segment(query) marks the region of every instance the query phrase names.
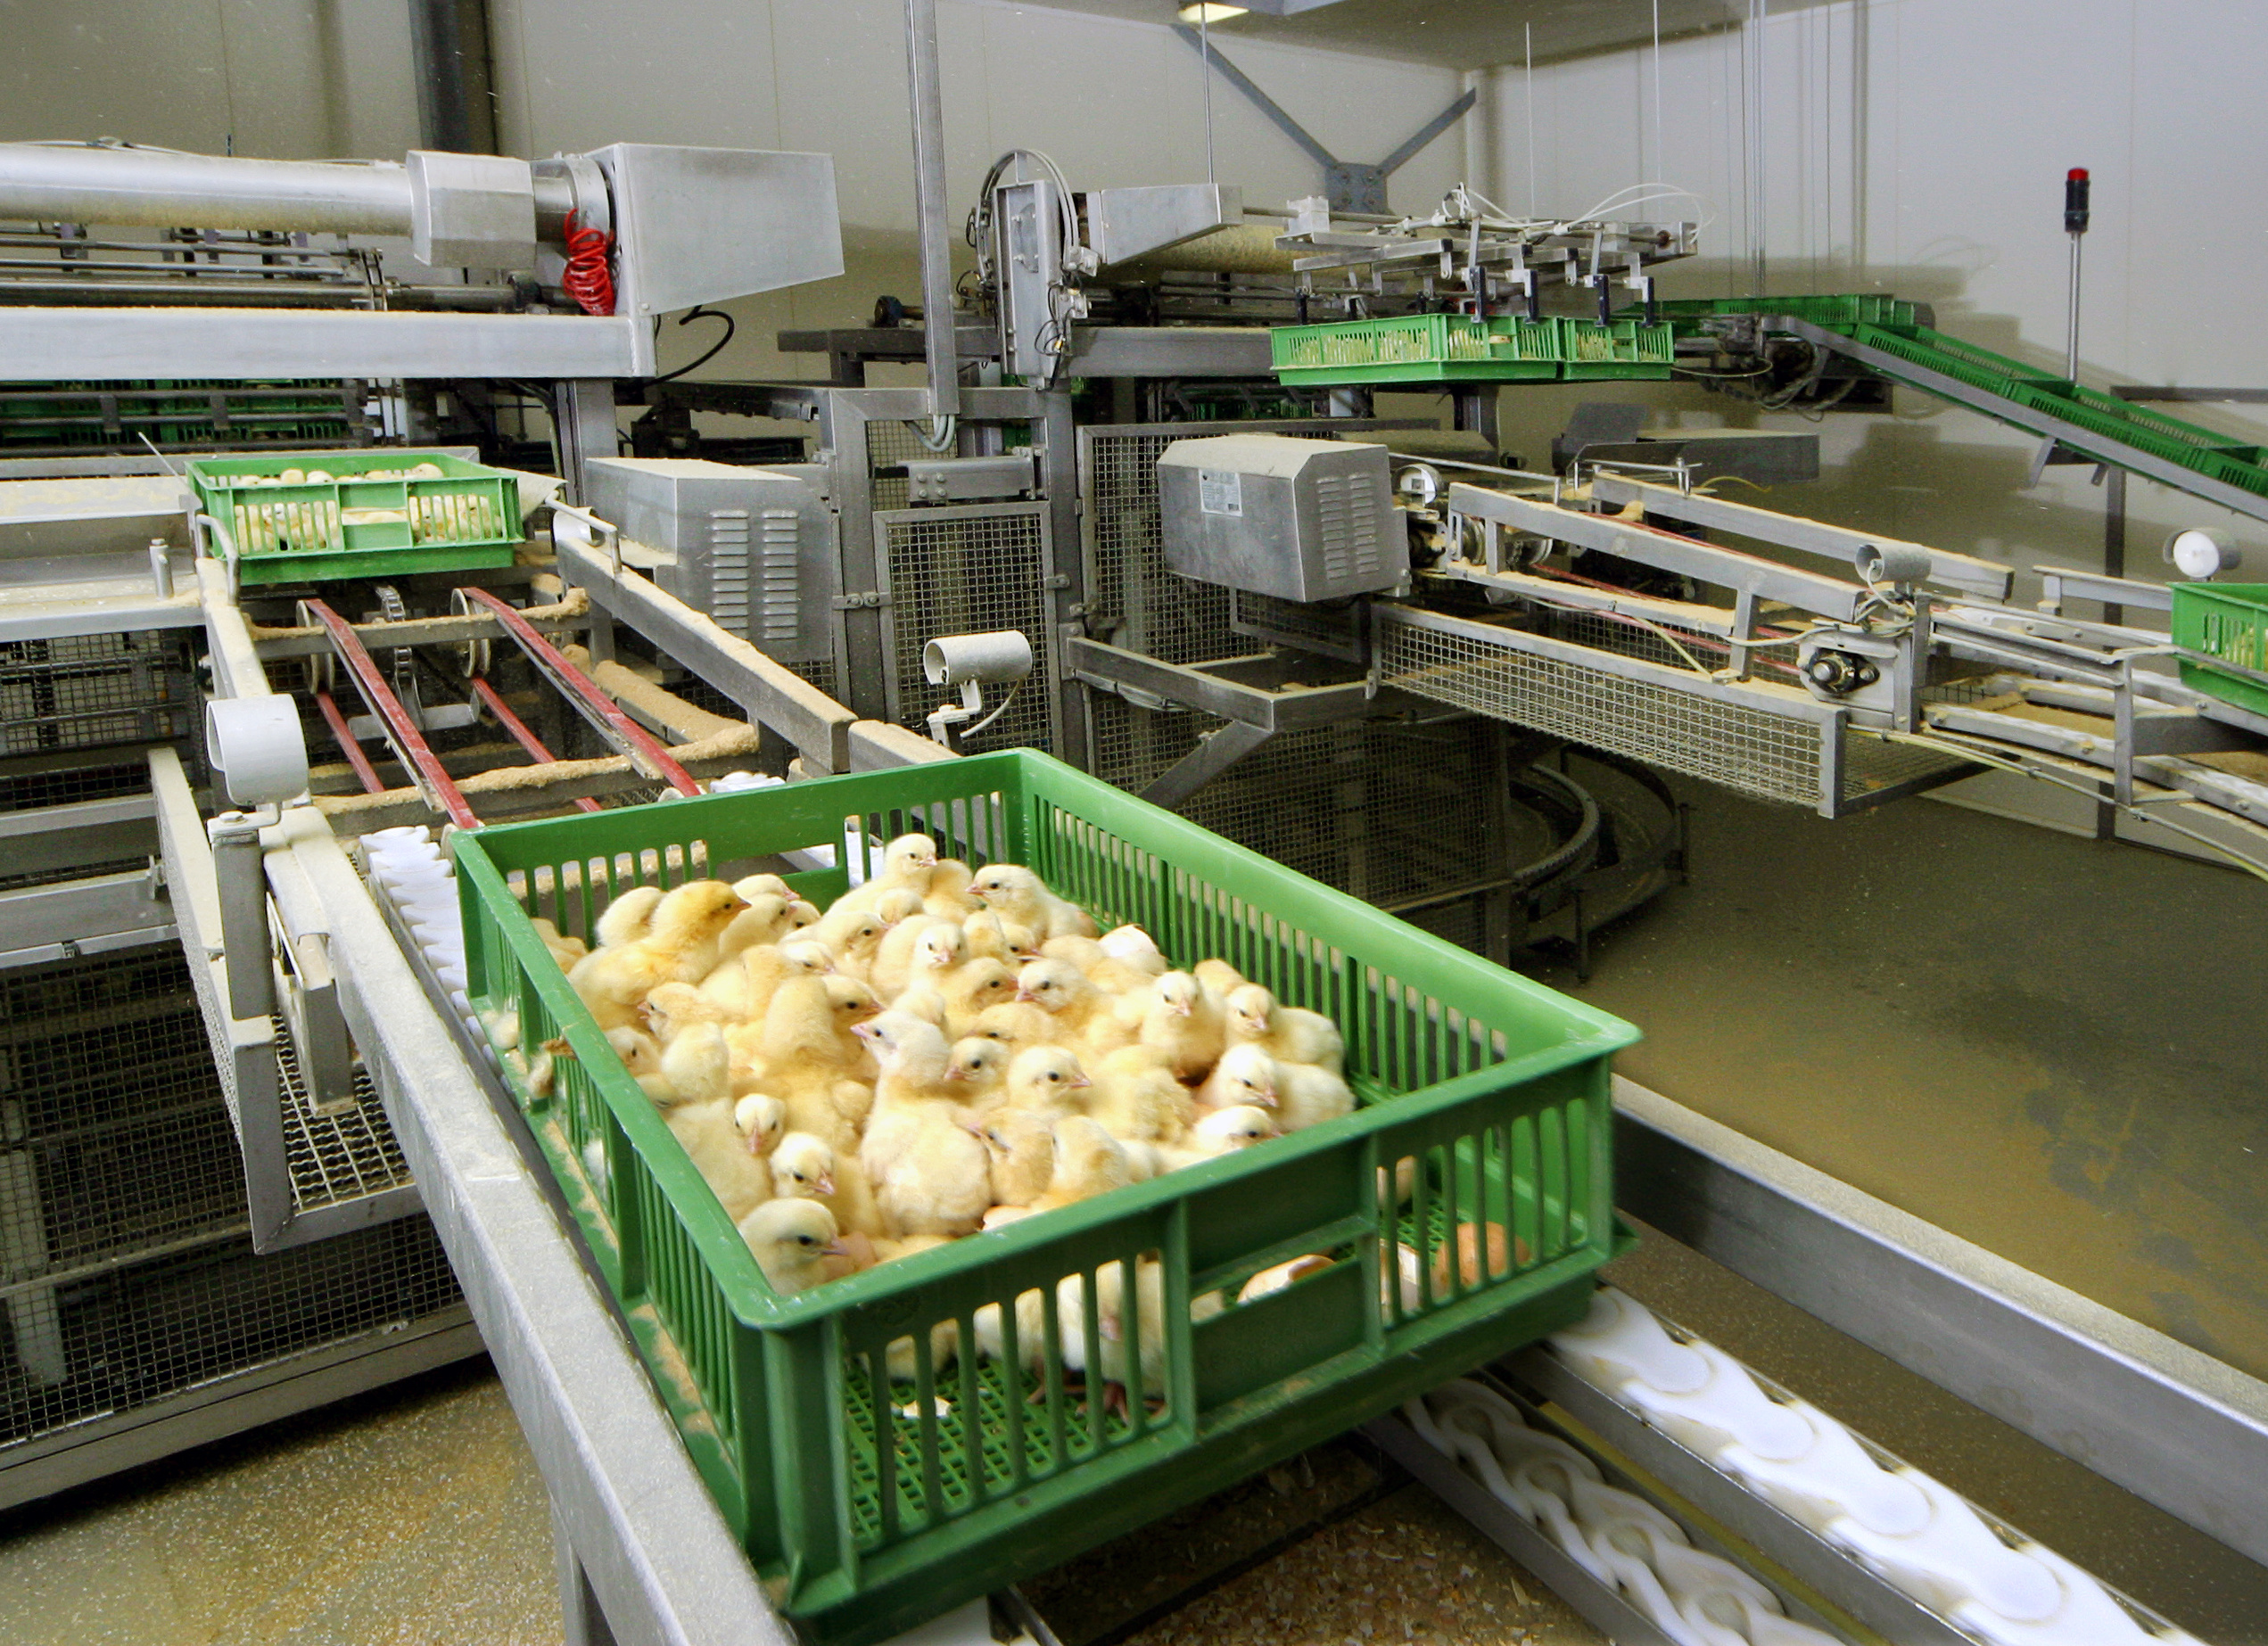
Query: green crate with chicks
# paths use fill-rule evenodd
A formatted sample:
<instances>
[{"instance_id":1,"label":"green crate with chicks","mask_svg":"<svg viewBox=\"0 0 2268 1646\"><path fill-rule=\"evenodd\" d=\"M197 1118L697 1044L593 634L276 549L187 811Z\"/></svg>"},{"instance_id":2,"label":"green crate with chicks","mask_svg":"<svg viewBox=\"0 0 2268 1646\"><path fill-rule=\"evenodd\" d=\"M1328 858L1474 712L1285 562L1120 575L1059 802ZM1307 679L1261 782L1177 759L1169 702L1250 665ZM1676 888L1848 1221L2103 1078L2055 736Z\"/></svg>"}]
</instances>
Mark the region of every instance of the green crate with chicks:
<instances>
[{"instance_id":1,"label":"green crate with chicks","mask_svg":"<svg viewBox=\"0 0 2268 1646\"><path fill-rule=\"evenodd\" d=\"M524 537L518 483L514 475L438 451L375 449L366 451L196 459L186 470L202 511L219 522L235 553L239 581L254 585L509 566Z\"/></svg>"},{"instance_id":2,"label":"green crate with chicks","mask_svg":"<svg viewBox=\"0 0 2268 1646\"><path fill-rule=\"evenodd\" d=\"M1620 1237L1611 1206L1609 1060L1634 1030L1033 751L1011 752L456 835L472 1001L699 1468L781 1608L822 1642L871 1642L1163 1514L1577 1318ZM854 895L840 867L756 879L784 853L826 847L844 864L892 847Z\"/></svg>"}]
</instances>

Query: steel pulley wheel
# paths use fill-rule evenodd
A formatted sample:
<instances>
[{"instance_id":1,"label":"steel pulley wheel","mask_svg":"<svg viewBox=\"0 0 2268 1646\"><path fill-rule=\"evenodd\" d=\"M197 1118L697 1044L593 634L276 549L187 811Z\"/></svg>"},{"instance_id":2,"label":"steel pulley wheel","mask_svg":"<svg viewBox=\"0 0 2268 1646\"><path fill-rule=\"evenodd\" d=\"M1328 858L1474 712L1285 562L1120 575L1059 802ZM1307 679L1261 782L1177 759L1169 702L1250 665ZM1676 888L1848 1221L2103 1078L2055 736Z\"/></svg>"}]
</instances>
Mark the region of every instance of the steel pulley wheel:
<instances>
[{"instance_id":1,"label":"steel pulley wheel","mask_svg":"<svg viewBox=\"0 0 2268 1646\"><path fill-rule=\"evenodd\" d=\"M488 638L476 638L453 645L448 649L451 665L459 677L464 679L484 678L490 673L493 641ZM451 612L456 617L479 615L463 590L458 588L451 593Z\"/></svg>"},{"instance_id":2,"label":"steel pulley wheel","mask_svg":"<svg viewBox=\"0 0 2268 1646\"><path fill-rule=\"evenodd\" d=\"M420 707L415 652L410 646L392 647L383 654L392 691L415 720L419 716ZM379 602L379 620L389 624L405 621L410 617L406 603L393 585L380 583L373 587Z\"/></svg>"}]
</instances>

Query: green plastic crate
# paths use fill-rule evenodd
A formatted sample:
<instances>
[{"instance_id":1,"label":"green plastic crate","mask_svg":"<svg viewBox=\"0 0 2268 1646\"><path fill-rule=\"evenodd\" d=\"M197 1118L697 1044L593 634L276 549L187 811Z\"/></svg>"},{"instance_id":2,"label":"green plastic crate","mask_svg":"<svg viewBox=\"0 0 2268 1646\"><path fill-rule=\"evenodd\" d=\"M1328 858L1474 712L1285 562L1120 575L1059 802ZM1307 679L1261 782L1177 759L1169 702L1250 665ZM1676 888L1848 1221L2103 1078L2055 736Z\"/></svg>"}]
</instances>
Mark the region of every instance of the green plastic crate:
<instances>
[{"instance_id":1,"label":"green plastic crate","mask_svg":"<svg viewBox=\"0 0 2268 1646\"><path fill-rule=\"evenodd\" d=\"M1478 381L1552 381L1589 378L1667 377L1673 355L1672 327L1623 321L1609 325L1561 317L1499 316L1482 321L1461 315L1425 314L1271 329L1274 367L1284 383L1314 386Z\"/></svg>"},{"instance_id":2,"label":"green plastic crate","mask_svg":"<svg viewBox=\"0 0 2268 1646\"><path fill-rule=\"evenodd\" d=\"M1749 314L1786 315L1827 327L1840 328L1860 323L1889 326L1909 327L1928 323L1922 305L1879 293L1841 293L1664 300L1658 304L1658 315L1687 330L1700 320L1718 316ZM1619 312L1618 317L1630 318L1641 312L1635 307Z\"/></svg>"},{"instance_id":3,"label":"green plastic crate","mask_svg":"<svg viewBox=\"0 0 2268 1646\"><path fill-rule=\"evenodd\" d=\"M867 1642L1125 1532L1580 1316L1596 1269L1623 1243L1611 1208L1609 1058L1636 1031L1035 752L1012 752L455 835L472 1000L485 1022L513 1016L520 1048L566 1037L550 1095L531 1099L514 1051L503 1066L698 1467L779 1604L819 1641ZM1348 1074L1365 1105L1343 1120L782 1299L772 1295L726 1214L597 1029L529 923L532 912L586 935L610 896L632 885L735 874L759 855L824 844L847 860L856 827L871 841L920 828L971 861L1022 860L1107 925L1138 920L1179 964L1220 955L1292 1001L1330 1013L1346 1030ZM1058 1280L1143 1255L1163 1265L1160 1387L1130 1391L1123 1413L1067 1391L1052 1355L1034 1373L990 1358L944 1365L929 1355L929 1330L1031 1291L1053 1298ZM1315 1251L1343 1260L1282 1291L1192 1323L1190 1299L1238 1289L1257 1271ZM1432 1263L1460 1222L1508 1225L1517 1262L1466 1285L1459 1265ZM1381 1291L1382 1238L1406 1244L1416 1272L1414 1307ZM1072 1310L1043 1326L1100 1361L1093 1312ZM1381 1204L1381 1167L1421 1162L1407 1206ZM801 877L820 901L840 893L845 876L830 869ZM891 1344L913 1359L911 1381L888 1377Z\"/></svg>"},{"instance_id":4,"label":"green plastic crate","mask_svg":"<svg viewBox=\"0 0 2268 1646\"><path fill-rule=\"evenodd\" d=\"M2215 583L2172 584L2171 639L2187 654L2180 659L2180 676L2190 686L2255 712L2268 714L2268 679L2247 679L2214 667L2207 658L2251 671L2256 676L2268 676L2268 584Z\"/></svg>"},{"instance_id":5,"label":"green plastic crate","mask_svg":"<svg viewBox=\"0 0 2268 1646\"><path fill-rule=\"evenodd\" d=\"M441 452L382 448L354 451L198 459L186 466L202 509L219 521L236 547L240 581L253 585L508 566L524 538L517 483L512 475ZM293 469L326 471L333 481L279 486L252 483ZM442 471L440 477L407 480L357 479L370 471L401 472L429 463Z\"/></svg>"},{"instance_id":6,"label":"green plastic crate","mask_svg":"<svg viewBox=\"0 0 2268 1646\"><path fill-rule=\"evenodd\" d=\"M1563 320L1566 364L1563 368L1563 379L1571 381L1670 376L1674 355L1673 328L1666 325L1649 325L1638 321L1621 320L1606 323Z\"/></svg>"}]
</instances>

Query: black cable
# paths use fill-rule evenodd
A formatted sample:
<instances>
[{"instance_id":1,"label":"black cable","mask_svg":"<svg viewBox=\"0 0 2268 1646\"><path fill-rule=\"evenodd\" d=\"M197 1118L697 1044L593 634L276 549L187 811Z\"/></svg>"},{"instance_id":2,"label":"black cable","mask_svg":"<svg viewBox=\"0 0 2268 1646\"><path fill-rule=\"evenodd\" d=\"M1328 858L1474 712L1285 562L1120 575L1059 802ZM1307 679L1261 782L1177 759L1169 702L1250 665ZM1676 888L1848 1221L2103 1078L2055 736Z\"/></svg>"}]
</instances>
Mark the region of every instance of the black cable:
<instances>
[{"instance_id":1,"label":"black cable","mask_svg":"<svg viewBox=\"0 0 2268 1646\"><path fill-rule=\"evenodd\" d=\"M714 317L725 320L725 329L720 338L708 350L689 364L650 380L654 383L664 383L683 377L714 358L733 341L738 324L729 312L697 305L679 318L677 324L681 327L700 317Z\"/></svg>"}]
</instances>

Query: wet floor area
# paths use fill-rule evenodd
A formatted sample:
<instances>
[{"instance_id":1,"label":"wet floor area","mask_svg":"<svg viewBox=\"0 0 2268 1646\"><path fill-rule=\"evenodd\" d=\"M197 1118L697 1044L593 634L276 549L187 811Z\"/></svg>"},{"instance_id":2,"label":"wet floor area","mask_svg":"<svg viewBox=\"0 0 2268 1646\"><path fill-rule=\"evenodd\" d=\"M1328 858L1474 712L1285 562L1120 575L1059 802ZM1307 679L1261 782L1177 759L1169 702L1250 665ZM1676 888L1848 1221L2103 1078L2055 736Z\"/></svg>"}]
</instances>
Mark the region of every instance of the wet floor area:
<instances>
[{"instance_id":1,"label":"wet floor area","mask_svg":"<svg viewBox=\"0 0 2268 1646\"><path fill-rule=\"evenodd\" d=\"M1547 960L1536 975L1639 1024L1648 1037L1621 1066L1642 1083L2256 1375L2268 1375L2268 1089L2259 1064L2268 888L2233 872L1922 802L1837 823L1696 789L1693 882L1597 940L1589 982ZM15 1646L401 1646L559 1641L548 1516L532 1461L493 1379L478 1361L0 1517L0 1638ZM1445 1646L1594 1646L1604 1637L1357 1437L1324 1446L1031 1583L1027 1593L1066 1646L1341 1646L1419 1640ZM2219 1646L2268 1640L2268 1574L1704 1261L1657 1239L1614 1267L1618 1282Z\"/></svg>"}]
</instances>

